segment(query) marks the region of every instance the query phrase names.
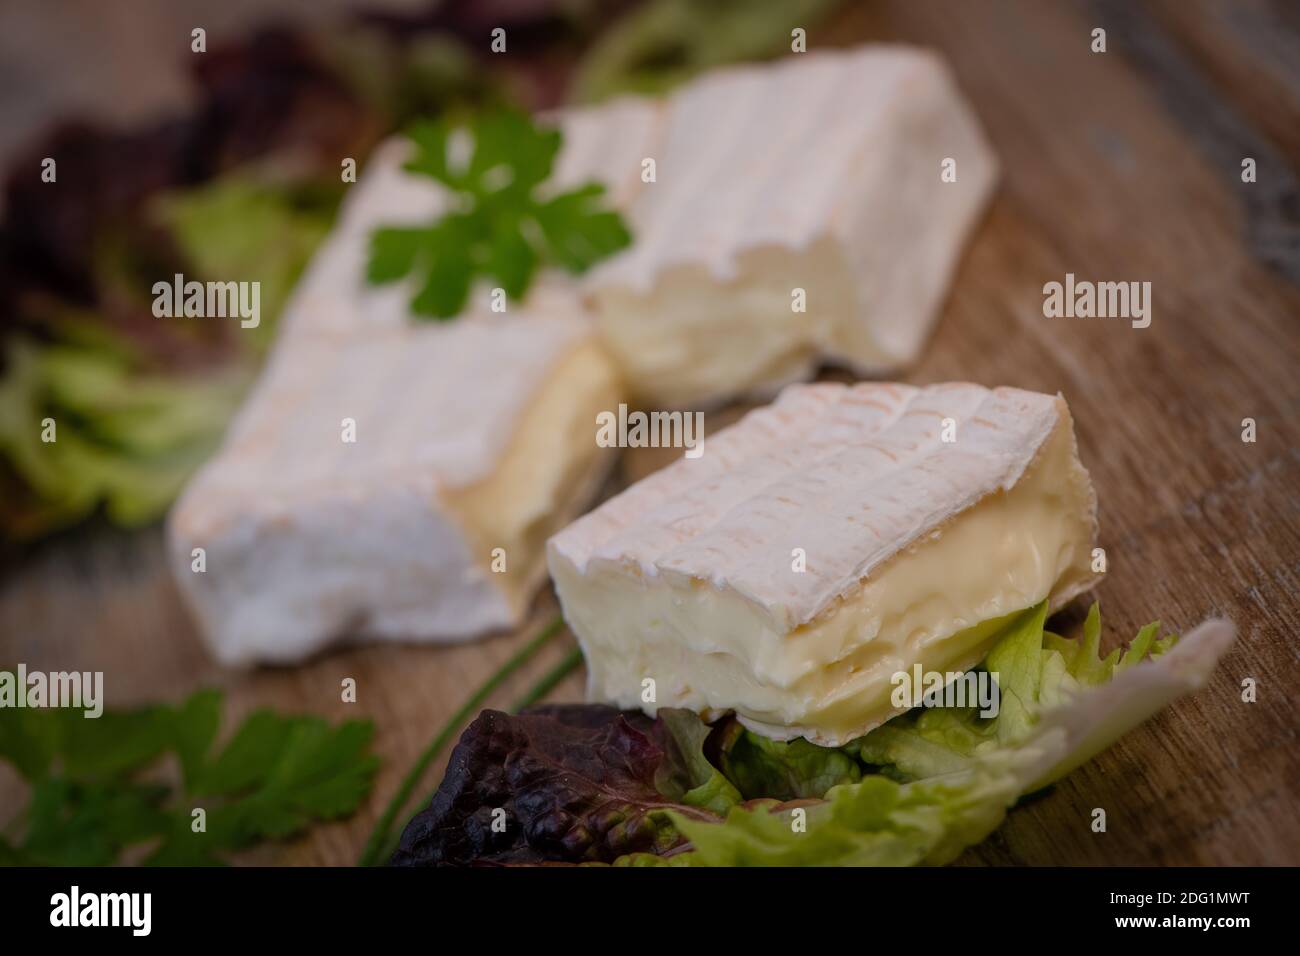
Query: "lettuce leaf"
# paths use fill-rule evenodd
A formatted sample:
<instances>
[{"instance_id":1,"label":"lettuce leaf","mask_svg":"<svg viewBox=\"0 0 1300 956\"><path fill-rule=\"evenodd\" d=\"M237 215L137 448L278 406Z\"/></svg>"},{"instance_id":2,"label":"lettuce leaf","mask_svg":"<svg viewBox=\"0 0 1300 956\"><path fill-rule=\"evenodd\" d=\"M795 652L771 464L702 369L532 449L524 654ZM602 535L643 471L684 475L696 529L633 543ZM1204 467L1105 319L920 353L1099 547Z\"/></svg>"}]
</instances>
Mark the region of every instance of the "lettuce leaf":
<instances>
[{"instance_id":1,"label":"lettuce leaf","mask_svg":"<svg viewBox=\"0 0 1300 956\"><path fill-rule=\"evenodd\" d=\"M1200 688L1235 637L1230 622L1210 620L1176 643L1174 637L1157 641L1158 623L1144 627L1127 651L1099 657L1100 617L1094 604L1081 642L1069 641L1042 629L1047 609L1040 605L1015 618L986 660L986 668L998 677L1002 700L999 716L984 721L971 709L923 710L898 717L843 750L893 772L866 775L860 782L833 786L821 800L733 807L722 822L709 822L668 814L692 848L672 858L673 865L905 865L946 863L993 831L1022 794L1033 792L1069 772L1177 697ZM659 861L639 859L619 862L646 865Z\"/></svg>"},{"instance_id":2,"label":"lettuce leaf","mask_svg":"<svg viewBox=\"0 0 1300 956\"><path fill-rule=\"evenodd\" d=\"M720 760L723 771L746 799L794 800L804 798L819 798L835 785L859 781L863 773L853 754L845 750L817 746L802 738L786 742L771 740L746 729L733 717L723 726L720 747Z\"/></svg>"},{"instance_id":3,"label":"lettuce leaf","mask_svg":"<svg viewBox=\"0 0 1300 956\"><path fill-rule=\"evenodd\" d=\"M244 389L248 375L236 368L189 379L153 373L124 348L113 350L67 342L41 343L18 337L4 351L5 374L0 380L0 471L11 476L14 491L0 495L0 532L16 541L33 538L84 519L101 506L110 520L126 528L144 524L162 515L192 472L214 451ZM49 441L45 441L46 418L54 422Z\"/></svg>"},{"instance_id":4,"label":"lettuce leaf","mask_svg":"<svg viewBox=\"0 0 1300 956\"><path fill-rule=\"evenodd\" d=\"M703 752L711 729L693 712L681 709L665 708L658 712L652 735L666 755L655 771L654 782L657 790L666 797L690 806L702 808L720 814L741 801L741 795L731 781L709 761Z\"/></svg>"},{"instance_id":5,"label":"lettuce leaf","mask_svg":"<svg viewBox=\"0 0 1300 956\"><path fill-rule=\"evenodd\" d=\"M212 454L249 383L252 357L270 341L277 318L311 255L328 232L343 186L332 184L265 184L234 174L191 189L153 197L150 224L161 226L197 278L260 281L261 322L254 330L232 326L253 348L202 374L162 370L151 351L92 313L62 309L49 321L49 339L13 335L0 350L0 535L18 542L30 540L78 523L99 510L115 525L130 528L161 517L195 469ZM147 310L148 299L139 299L139 276L127 275L120 256L105 255L104 280L117 282L121 299ZM56 441L42 441L46 418L57 423ZM195 328L192 322L168 323L168 335ZM155 318L145 328L161 328Z\"/></svg>"},{"instance_id":6,"label":"lettuce leaf","mask_svg":"<svg viewBox=\"0 0 1300 956\"><path fill-rule=\"evenodd\" d=\"M684 841L666 813L671 808L679 818L715 819L739 797L702 755L709 728L692 712L664 708L655 719L601 705L548 705L510 714L487 709L468 727L451 755L448 772L428 807L408 822L392 861L395 866L426 866L540 863L604 863L637 851L658 857L679 849Z\"/></svg>"},{"instance_id":7,"label":"lettuce leaf","mask_svg":"<svg viewBox=\"0 0 1300 956\"><path fill-rule=\"evenodd\" d=\"M984 719L976 708L917 707L842 748L817 747L804 739L780 743L752 733L731 717L710 728L690 711L661 708L655 719L601 705L548 706L513 716L486 710L463 735L433 803L409 824L393 862L408 865L555 863L613 863L624 866L849 865L945 864L992 832L1020 798L1056 780L1179 696L1201 687L1235 637L1229 622L1208 621L1182 639L1157 639L1159 624L1144 627L1127 650L1100 656L1100 614L1094 604L1078 642L1045 631L1046 604L1010 617L982 665L999 684L998 716Z\"/></svg>"},{"instance_id":8,"label":"lettuce leaf","mask_svg":"<svg viewBox=\"0 0 1300 956\"><path fill-rule=\"evenodd\" d=\"M191 189L156 197L151 212L171 233L177 246L198 275L189 278L260 281L261 323L248 331L259 349L271 342L276 321L313 253L328 233L344 188L336 184L265 184L247 176L231 175Z\"/></svg>"},{"instance_id":9,"label":"lettuce leaf","mask_svg":"<svg viewBox=\"0 0 1300 956\"><path fill-rule=\"evenodd\" d=\"M1046 604L1024 612L1010 623L982 665L998 683L1000 702L998 717L984 720L974 708L919 708L888 722L853 743L859 760L886 768L894 778L904 782L964 769L975 756L990 753L994 748L1016 746L1033 733L1041 712L1070 703L1084 689L1103 685L1144 659L1160 657L1174 645L1174 636L1156 641L1159 621L1143 627L1125 653L1116 649L1104 658L1099 655L1101 629L1099 607L1095 602L1088 613L1081 641L1068 639L1045 631Z\"/></svg>"},{"instance_id":10,"label":"lettuce leaf","mask_svg":"<svg viewBox=\"0 0 1300 956\"><path fill-rule=\"evenodd\" d=\"M636 7L600 33L583 58L573 82L573 95L578 101L593 102L623 93L659 94L705 70L725 64L762 58L788 51L793 27L813 29L841 4L841 0L714 0L705 4L694 0L651 0Z\"/></svg>"}]
</instances>

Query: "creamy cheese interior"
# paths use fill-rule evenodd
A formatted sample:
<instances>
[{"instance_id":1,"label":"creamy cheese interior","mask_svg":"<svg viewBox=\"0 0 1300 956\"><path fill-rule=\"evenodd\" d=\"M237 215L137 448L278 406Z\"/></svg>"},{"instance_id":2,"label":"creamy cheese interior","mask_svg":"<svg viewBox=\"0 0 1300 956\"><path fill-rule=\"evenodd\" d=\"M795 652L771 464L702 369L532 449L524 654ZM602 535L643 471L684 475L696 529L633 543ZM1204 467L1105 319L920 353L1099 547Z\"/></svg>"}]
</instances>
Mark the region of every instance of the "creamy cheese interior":
<instances>
[{"instance_id":1,"label":"creamy cheese interior","mask_svg":"<svg viewBox=\"0 0 1300 956\"><path fill-rule=\"evenodd\" d=\"M516 613L522 613L545 574L545 540L574 517L606 474L596 461L600 456L611 457L612 451L596 445L596 416L599 411L616 409L622 397L612 365L595 344L586 340L555 366L521 418L503 456L487 478L471 486L443 491L443 498L473 546L477 574L492 574ZM495 548L505 549L505 572L492 572L492 553Z\"/></svg>"},{"instance_id":2,"label":"creamy cheese interior","mask_svg":"<svg viewBox=\"0 0 1300 956\"><path fill-rule=\"evenodd\" d=\"M596 322L604 344L624 372L634 399L673 408L687 407L723 393L774 391L781 385L807 377L823 354L837 350L837 330L849 324L856 311L853 288L837 243L827 237L800 251L770 245L740 255L736 277L724 284L699 265L672 268L644 295L622 286L601 287L592 293ZM868 332L857 328L859 358L864 365L887 366L886 356L873 354L864 340ZM792 289L804 289L806 312L792 310Z\"/></svg>"},{"instance_id":3,"label":"creamy cheese interior","mask_svg":"<svg viewBox=\"0 0 1300 956\"><path fill-rule=\"evenodd\" d=\"M1077 463L1069 417L1064 415L1012 490L990 494L872 572L859 588L815 619L789 632L779 632L759 607L737 594L695 579L673 584L666 575L648 579L626 566L593 560L584 573L558 555L551 564L567 617L587 655L590 698L653 712L659 706L686 707L711 717L732 710L750 728L782 740L804 735L818 744L840 745L893 717L891 677L919 662L928 672L966 669L983 658L1003 618L1050 597L1059 602L1084 589L1091 579L1092 499L1086 474ZM655 680L656 702L643 703L643 680Z\"/></svg>"},{"instance_id":4,"label":"creamy cheese interior","mask_svg":"<svg viewBox=\"0 0 1300 956\"><path fill-rule=\"evenodd\" d=\"M689 407L776 389L808 374L823 357L870 375L913 362L931 329L967 237L995 183L998 162L944 63L932 54L893 46L785 59L771 66L721 71L685 86L665 102L654 123L645 118L625 135L657 160L658 178L633 187L623 211L637 242L584 277L598 325L635 398L647 406ZM947 157L960 164L960 177L943 181L938 166ZM806 291L806 312L791 309L794 289ZM846 121L845 101L855 104Z\"/></svg>"}]
</instances>

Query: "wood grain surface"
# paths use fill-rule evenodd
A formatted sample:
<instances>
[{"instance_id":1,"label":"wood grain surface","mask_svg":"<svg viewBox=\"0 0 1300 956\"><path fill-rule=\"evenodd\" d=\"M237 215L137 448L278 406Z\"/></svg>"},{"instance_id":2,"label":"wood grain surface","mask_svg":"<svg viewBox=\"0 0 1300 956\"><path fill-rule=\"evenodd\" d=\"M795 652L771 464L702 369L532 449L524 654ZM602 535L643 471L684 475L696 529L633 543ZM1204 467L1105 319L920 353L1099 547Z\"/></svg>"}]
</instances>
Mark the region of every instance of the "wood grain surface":
<instances>
[{"instance_id":1,"label":"wood grain surface","mask_svg":"<svg viewBox=\"0 0 1300 956\"><path fill-rule=\"evenodd\" d=\"M1300 605L1300 4L1281 2L897 2L854 4L809 37L811 47L896 39L937 48L948 58L1004 163L1000 190L966 255L925 358L905 379L918 384L960 379L1063 393L1072 407L1081 447L1101 501L1101 537L1111 568L1099 589L1109 647L1152 618L1184 631L1211 615L1226 615L1239 625L1239 641L1203 692L1174 706L1011 816L993 837L961 858L967 864L1300 864L1300 750L1297 696ZM205 684L227 689L229 722L256 706L373 718L384 766L369 804L354 818L243 856L251 863L346 864L354 862L376 816L417 753L467 693L556 612L551 594L540 597L528 628L463 647L374 646L345 649L293 669L221 670L206 656L164 570L159 531L133 535L100 532L61 539L0 583L0 659L39 669L103 670L111 706L171 699ZM1069 272L1081 279L1151 281L1153 310L1149 329L1120 320L1043 318L1043 285ZM566 636L496 697L502 707L568 649ZM610 490L664 463L658 453L628 453ZM19 783L0 775L0 819L18 804ZM1081 603L1057 618L1057 628L1077 634ZM552 698L580 699L582 681L575 675ZM342 678L357 679L358 703L340 702ZM1107 53L1088 49L1094 27L1107 29ZM1241 182L1244 157L1258 161L1258 182ZM1095 807L1107 809L1107 833L1089 829ZM1257 442L1242 442L1244 418L1257 422ZM1241 701L1246 677L1258 684L1258 701ZM710 417L710 430L739 414L733 409ZM421 789L435 786L441 765Z\"/></svg>"}]
</instances>

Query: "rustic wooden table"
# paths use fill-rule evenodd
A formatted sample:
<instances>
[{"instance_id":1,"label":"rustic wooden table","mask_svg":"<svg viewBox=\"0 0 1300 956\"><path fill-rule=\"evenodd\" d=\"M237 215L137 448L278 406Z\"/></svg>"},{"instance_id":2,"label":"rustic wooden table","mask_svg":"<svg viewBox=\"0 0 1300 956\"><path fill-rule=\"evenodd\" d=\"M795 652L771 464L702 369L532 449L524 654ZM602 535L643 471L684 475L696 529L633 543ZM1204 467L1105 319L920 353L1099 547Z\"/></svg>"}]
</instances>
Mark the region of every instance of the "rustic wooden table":
<instances>
[{"instance_id":1,"label":"rustic wooden table","mask_svg":"<svg viewBox=\"0 0 1300 956\"><path fill-rule=\"evenodd\" d=\"M1236 620L1240 640L1203 692L1180 702L1010 818L992 839L963 857L964 864L1300 864L1300 767L1297 630L1300 621L1300 3L1190 1L1085 3L897 1L854 5L810 36L811 46L894 39L936 47L949 59L1003 160L1002 187L957 276L938 332L908 382L960 379L1063 393L1073 409L1084 459L1096 483L1110 573L1098 590L1112 645L1155 616L1183 630L1216 613ZM174 698L205 684L227 689L230 721L258 705L374 720L384 765L370 803L352 819L243 857L257 863L346 864L354 861L375 817L418 752L467 693L555 613L551 594L538 599L531 627L470 646L437 649L403 646L349 648L295 669L221 670L206 656L163 568L157 530L139 535L82 535L50 546L0 584L0 660L25 660L31 668L104 670L110 705ZM1151 281L1154 320L1143 330L1122 321L1043 318L1043 285L1069 272L1082 279ZM496 698L504 704L567 650L559 641ZM663 463L649 452L626 457L615 487ZM17 780L0 774L0 807L15 804ZM1093 807L1107 808L1109 832L1095 835L1089 827ZM343 677L357 678L358 703L339 701ZM578 699L582 681L574 676L554 698ZM1107 52L1091 52L1092 30L1107 30ZM1256 703L1241 700L1246 677L1259 685ZM1244 158L1256 161L1257 181L1242 182ZM1245 418L1256 421L1257 441L1241 440ZM1081 617L1075 607L1057 625L1073 630Z\"/></svg>"}]
</instances>

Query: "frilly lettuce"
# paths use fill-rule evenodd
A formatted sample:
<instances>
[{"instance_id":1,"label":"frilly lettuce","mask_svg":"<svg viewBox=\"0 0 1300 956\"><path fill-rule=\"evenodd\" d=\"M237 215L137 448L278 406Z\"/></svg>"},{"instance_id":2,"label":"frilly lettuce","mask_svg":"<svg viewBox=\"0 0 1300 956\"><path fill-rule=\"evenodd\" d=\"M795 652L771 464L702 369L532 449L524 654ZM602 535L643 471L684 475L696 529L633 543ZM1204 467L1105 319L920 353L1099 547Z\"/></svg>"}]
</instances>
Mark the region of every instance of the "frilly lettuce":
<instances>
[{"instance_id":1,"label":"frilly lettuce","mask_svg":"<svg viewBox=\"0 0 1300 956\"><path fill-rule=\"evenodd\" d=\"M1100 616L1094 604L1079 642L1045 632L1046 605L1039 605L1014 618L987 658L984 667L998 678L1001 701L998 717L982 720L973 708L925 709L902 715L839 751L872 768L859 781L838 783L817 800L761 801L734 806L719 823L668 813L691 848L664 859L640 854L617 861L626 865L904 865L947 863L992 832L1019 798L1063 776L1179 696L1202 687L1235 635L1227 621L1208 621L1179 641L1172 637L1156 640L1159 624L1145 626L1126 652L1099 656Z\"/></svg>"},{"instance_id":2,"label":"frilly lettuce","mask_svg":"<svg viewBox=\"0 0 1300 956\"><path fill-rule=\"evenodd\" d=\"M861 768L851 752L840 749L817 746L802 738L786 742L772 740L747 730L733 718L722 728L719 749L722 770L746 799L790 800L820 797L836 784L856 782L862 777Z\"/></svg>"},{"instance_id":3,"label":"frilly lettuce","mask_svg":"<svg viewBox=\"0 0 1300 956\"><path fill-rule=\"evenodd\" d=\"M841 748L822 748L803 740L775 742L748 731L733 717L709 727L692 711L661 707L655 718L598 704L544 706L513 715L487 710L464 732L432 803L408 824L393 863L407 865L602 863L635 866L764 865L906 865L947 863L995 829L1019 799L1059 778L1179 696L1201 687L1234 638L1232 624L1211 620L1181 639L1157 639L1159 624L1144 627L1127 650L1100 656L1100 617L1094 605L1078 642L1048 632L1045 603L1009 618L982 666L998 682L999 706L995 717L983 718L975 708L915 708Z\"/></svg>"},{"instance_id":4,"label":"frilly lettuce","mask_svg":"<svg viewBox=\"0 0 1300 956\"><path fill-rule=\"evenodd\" d=\"M190 474L214 449L245 385L246 373L232 369L188 379L148 372L125 347L108 348L96 342L67 341L45 345L19 338L4 351L5 374L0 380L0 534L15 540L27 540L85 519L100 505L111 522L129 527L152 521L166 509ZM47 442L42 433L48 419L54 431Z\"/></svg>"}]
</instances>

